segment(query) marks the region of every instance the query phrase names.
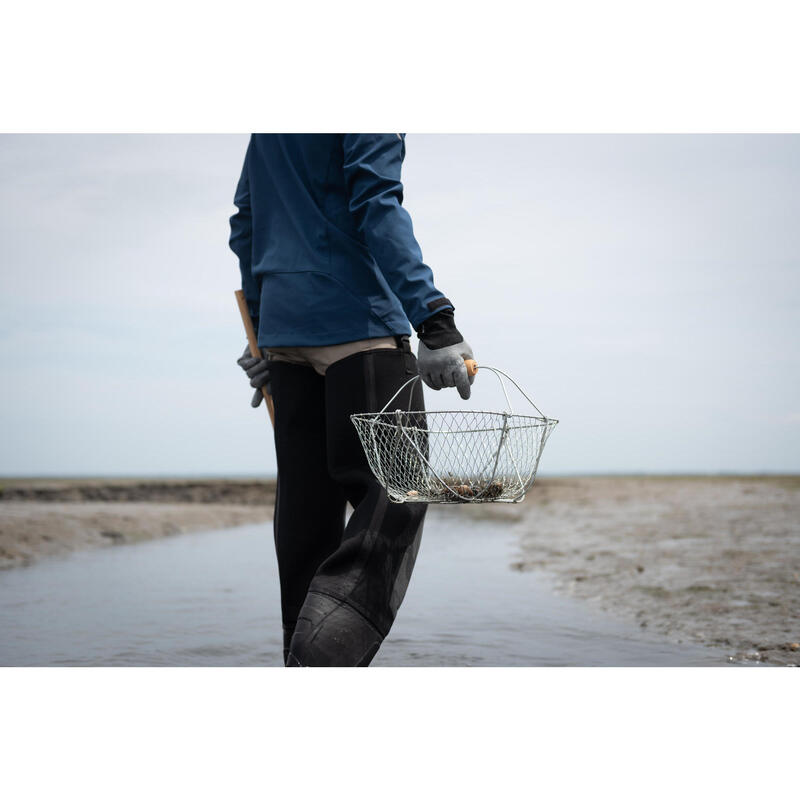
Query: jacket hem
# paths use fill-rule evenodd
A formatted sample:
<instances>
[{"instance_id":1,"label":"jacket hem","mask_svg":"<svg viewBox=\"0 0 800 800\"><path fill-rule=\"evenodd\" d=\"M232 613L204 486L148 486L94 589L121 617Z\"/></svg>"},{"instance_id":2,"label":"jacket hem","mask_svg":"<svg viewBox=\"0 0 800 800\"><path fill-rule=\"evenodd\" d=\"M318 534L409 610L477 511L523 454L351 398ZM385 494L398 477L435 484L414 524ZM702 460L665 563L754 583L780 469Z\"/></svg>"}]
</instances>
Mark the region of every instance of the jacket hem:
<instances>
[{"instance_id":1,"label":"jacket hem","mask_svg":"<svg viewBox=\"0 0 800 800\"><path fill-rule=\"evenodd\" d=\"M373 329L346 330L309 334L296 334L288 333L263 336L258 337L258 347L272 348L291 347L318 347L343 344L355 341L395 336L411 336L411 329L405 325L397 327L387 327L385 331L377 331Z\"/></svg>"}]
</instances>

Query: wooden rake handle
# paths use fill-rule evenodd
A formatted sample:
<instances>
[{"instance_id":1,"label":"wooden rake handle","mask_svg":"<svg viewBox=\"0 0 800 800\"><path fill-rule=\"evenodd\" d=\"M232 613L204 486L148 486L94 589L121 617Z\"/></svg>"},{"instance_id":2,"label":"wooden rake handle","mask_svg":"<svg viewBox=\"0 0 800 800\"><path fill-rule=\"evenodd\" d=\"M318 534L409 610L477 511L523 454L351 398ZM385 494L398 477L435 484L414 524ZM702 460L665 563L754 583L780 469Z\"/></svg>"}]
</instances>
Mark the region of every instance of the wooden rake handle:
<instances>
[{"instance_id":1,"label":"wooden rake handle","mask_svg":"<svg viewBox=\"0 0 800 800\"><path fill-rule=\"evenodd\" d=\"M245 330L251 355L255 358L264 358L258 345L256 334L245 298L244 294L242 290L236 290L235 295ZM261 389L272 426L274 427L274 407L272 398L265 385Z\"/></svg>"}]
</instances>

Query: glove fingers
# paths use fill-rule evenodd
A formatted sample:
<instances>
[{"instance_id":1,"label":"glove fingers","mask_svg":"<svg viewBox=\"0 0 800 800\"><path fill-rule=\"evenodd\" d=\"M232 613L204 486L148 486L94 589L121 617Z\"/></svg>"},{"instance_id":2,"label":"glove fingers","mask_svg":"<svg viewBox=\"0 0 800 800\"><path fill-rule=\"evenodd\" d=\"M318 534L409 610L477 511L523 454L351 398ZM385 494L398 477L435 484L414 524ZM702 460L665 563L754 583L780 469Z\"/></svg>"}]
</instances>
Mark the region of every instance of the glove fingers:
<instances>
[{"instance_id":1,"label":"glove fingers","mask_svg":"<svg viewBox=\"0 0 800 800\"><path fill-rule=\"evenodd\" d=\"M436 375L431 373L426 373L421 375L424 383L432 389L437 391L442 388L441 383Z\"/></svg>"},{"instance_id":2,"label":"glove fingers","mask_svg":"<svg viewBox=\"0 0 800 800\"><path fill-rule=\"evenodd\" d=\"M251 385L255 387L263 384L269 378L270 368L267 362L261 361L257 365L246 371L249 378L251 378Z\"/></svg>"},{"instance_id":3,"label":"glove fingers","mask_svg":"<svg viewBox=\"0 0 800 800\"><path fill-rule=\"evenodd\" d=\"M237 364L241 365L247 360L252 360L253 358L250 353L249 345L246 345L242 354L237 360Z\"/></svg>"},{"instance_id":4,"label":"glove fingers","mask_svg":"<svg viewBox=\"0 0 800 800\"><path fill-rule=\"evenodd\" d=\"M251 406L256 409L260 404L263 399L263 394L260 388L257 388L253 396L251 402Z\"/></svg>"},{"instance_id":5,"label":"glove fingers","mask_svg":"<svg viewBox=\"0 0 800 800\"><path fill-rule=\"evenodd\" d=\"M237 361L237 364L241 366L246 371L250 369L255 365L263 361L266 361L268 357L268 353L266 348L261 348L261 357L252 357L249 346L250 345L246 345L242 355Z\"/></svg>"},{"instance_id":6,"label":"glove fingers","mask_svg":"<svg viewBox=\"0 0 800 800\"><path fill-rule=\"evenodd\" d=\"M468 399L471 394L470 387L474 381L474 376L468 375L464 359L473 358L473 352L468 343L464 341L456 345L431 350L424 342L420 341L418 352L418 363L421 376L425 384L432 389L437 390L447 387L456 387L462 399Z\"/></svg>"},{"instance_id":7,"label":"glove fingers","mask_svg":"<svg viewBox=\"0 0 800 800\"><path fill-rule=\"evenodd\" d=\"M463 359L467 359L474 360L474 355L472 349L468 343L465 341L461 343L461 349L460 354ZM469 386L473 384L476 375L468 375Z\"/></svg>"},{"instance_id":8,"label":"glove fingers","mask_svg":"<svg viewBox=\"0 0 800 800\"><path fill-rule=\"evenodd\" d=\"M469 375L468 377L466 366L462 364L462 365L453 371L452 375L453 385L455 385L461 398L465 400L469 398L471 393Z\"/></svg>"}]
</instances>

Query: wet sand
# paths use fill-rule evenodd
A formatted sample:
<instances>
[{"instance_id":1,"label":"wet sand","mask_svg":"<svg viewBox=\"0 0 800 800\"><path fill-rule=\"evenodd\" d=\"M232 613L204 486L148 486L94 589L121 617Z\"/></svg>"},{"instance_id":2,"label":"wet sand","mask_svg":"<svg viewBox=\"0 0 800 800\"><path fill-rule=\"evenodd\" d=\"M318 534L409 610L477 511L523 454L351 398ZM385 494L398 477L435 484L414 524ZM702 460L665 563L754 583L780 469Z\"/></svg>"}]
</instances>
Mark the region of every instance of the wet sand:
<instances>
[{"instance_id":1,"label":"wet sand","mask_svg":"<svg viewBox=\"0 0 800 800\"><path fill-rule=\"evenodd\" d=\"M696 642L727 649L731 660L800 665L800 476L738 477L675 477L655 477L554 479L537 482L517 517L520 534L519 558L513 562L518 570L540 570L551 576L554 588L679 642Z\"/></svg>"},{"instance_id":2,"label":"wet sand","mask_svg":"<svg viewBox=\"0 0 800 800\"><path fill-rule=\"evenodd\" d=\"M539 570L557 590L638 625L650 635L662 635L675 643L700 643L724 650L733 660L800 665L800 476L750 477L674 477L555 478L539 480L523 504L432 508L432 514L481 520L516 531L518 544L511 566L518 571ZM270 481L202 480L5 481L0 494L0 566L23 566L41 558L86 549L166 537L187 531L219 529L271 520L275 484Z\"/></svg>"},{"instance_id":3,"label":"wet sand","mask_svg":"<svg viewBox=\"0 0 800 800\"><path fill-rule=\"evenodd\" d=\"M45 557L65 555L80 550L151 540L193 531L212 530L267 521L272 518L275 481L179 480L23 480L2 481L0 497L0 569L27 565Z\"/></svg>"}]
</instances>

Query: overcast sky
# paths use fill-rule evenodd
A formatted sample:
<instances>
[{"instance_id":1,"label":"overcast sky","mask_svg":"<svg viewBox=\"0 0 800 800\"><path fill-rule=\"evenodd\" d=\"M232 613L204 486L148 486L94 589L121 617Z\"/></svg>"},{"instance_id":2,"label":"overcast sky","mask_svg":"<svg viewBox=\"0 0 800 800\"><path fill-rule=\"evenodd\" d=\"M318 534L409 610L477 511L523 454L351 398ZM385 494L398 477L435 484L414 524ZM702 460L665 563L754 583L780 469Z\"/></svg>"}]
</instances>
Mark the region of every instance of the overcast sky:
<instances>
[{"instance_id":1,"label":"overcast sky","mask_svg":"<svg viewBox=\"0 0 800 800\"><path fill-rule=\"evenodd\" d=\"M457 323L481 362L502 368L516 378L546 414L561 419L542 457L540 474L602 472L800 471L800 136L509 136L408 134L404 177L407 207L438 287L455 302ZM198 135L0 136L0 364L3 380L0 432L0 475L274 474L275 462L267 413L249 408L250 389L236 362L245 342L232 294L239 281L237 261L227 247L228 223L247 136ZM501 409L504 399L489 372L478 377L471 408ZM427 394L430 408L463 407L453 391Z\"/></svg>"}]
</instances>

